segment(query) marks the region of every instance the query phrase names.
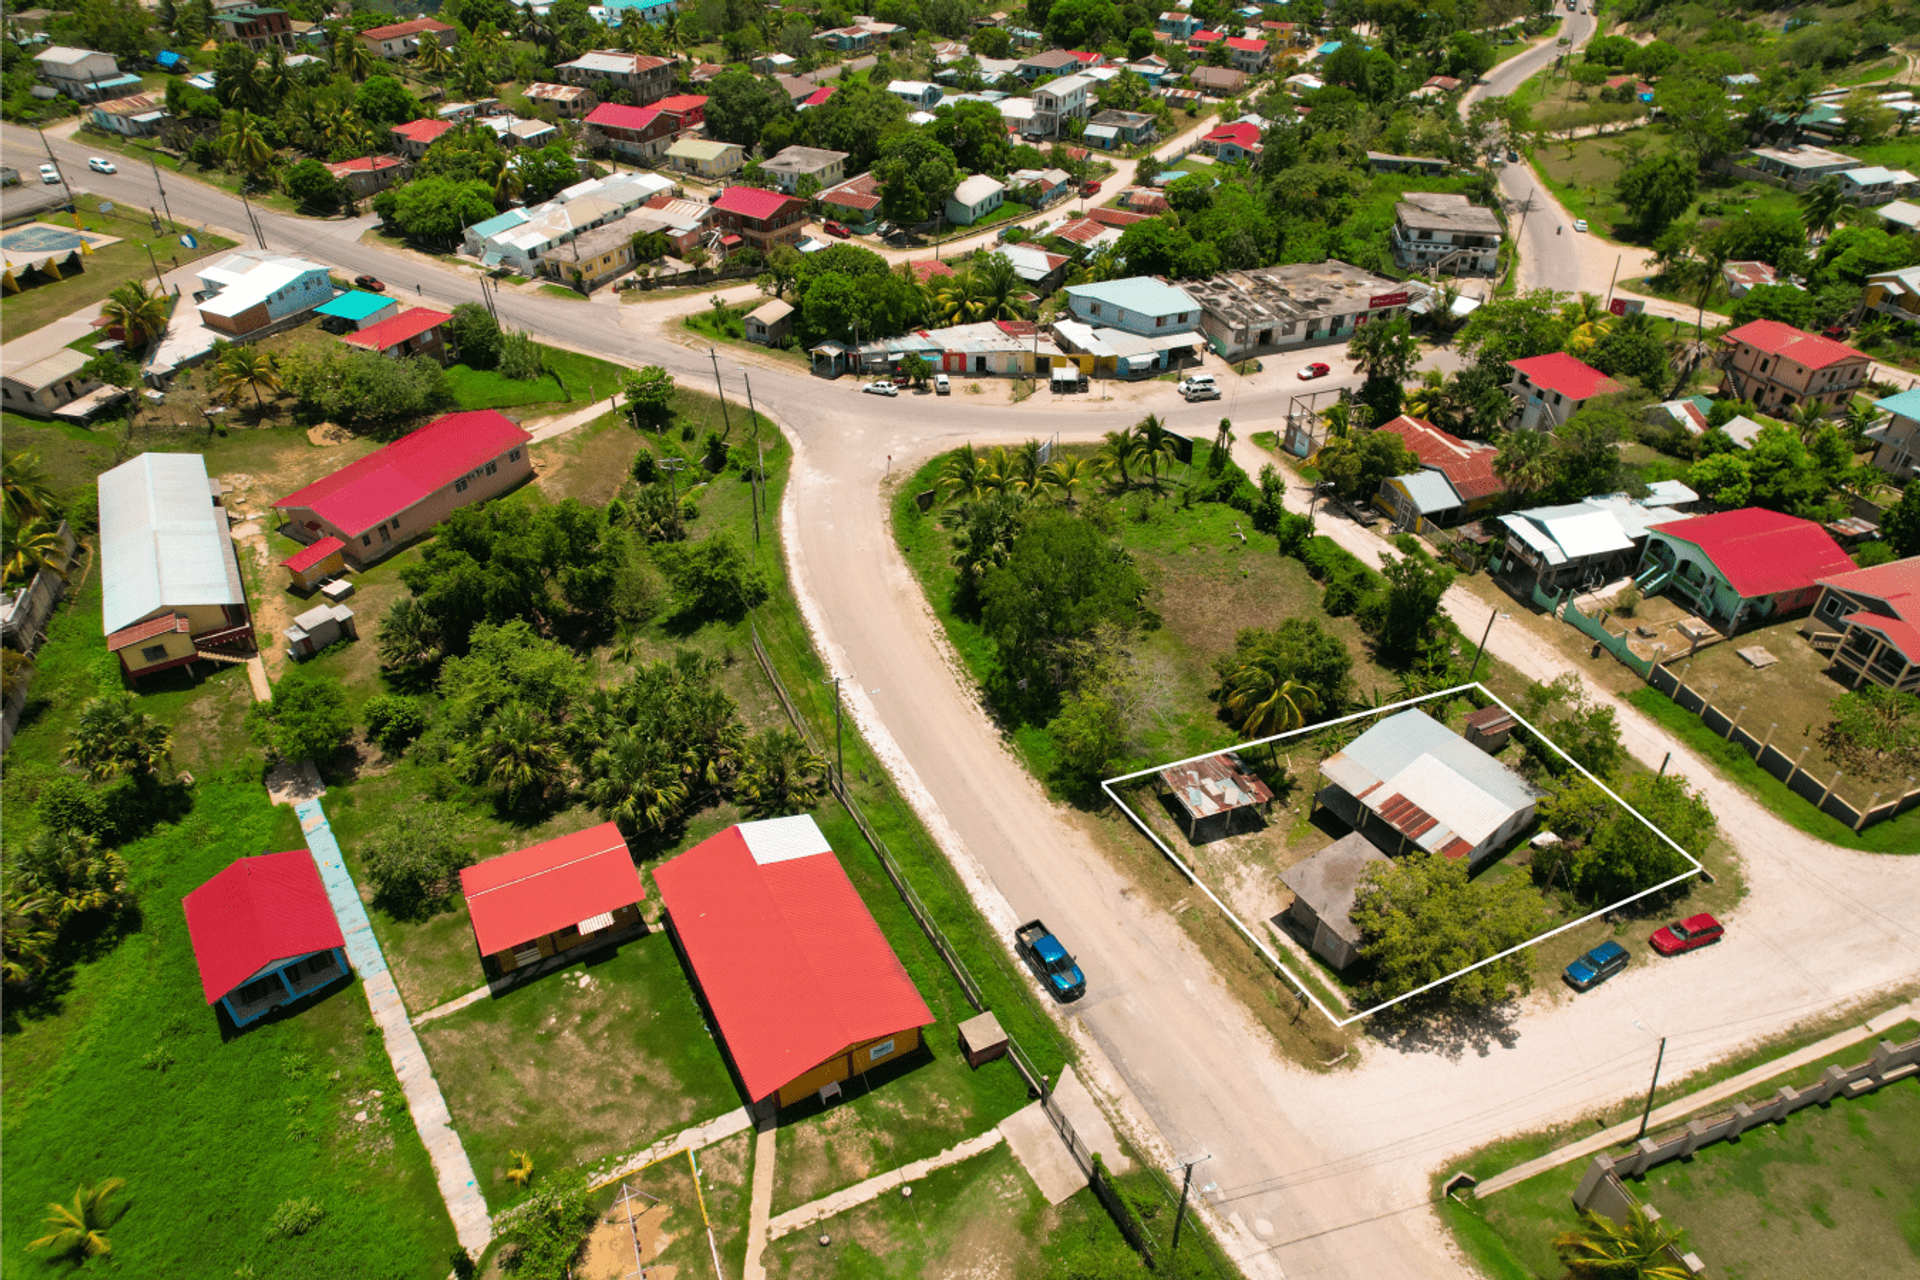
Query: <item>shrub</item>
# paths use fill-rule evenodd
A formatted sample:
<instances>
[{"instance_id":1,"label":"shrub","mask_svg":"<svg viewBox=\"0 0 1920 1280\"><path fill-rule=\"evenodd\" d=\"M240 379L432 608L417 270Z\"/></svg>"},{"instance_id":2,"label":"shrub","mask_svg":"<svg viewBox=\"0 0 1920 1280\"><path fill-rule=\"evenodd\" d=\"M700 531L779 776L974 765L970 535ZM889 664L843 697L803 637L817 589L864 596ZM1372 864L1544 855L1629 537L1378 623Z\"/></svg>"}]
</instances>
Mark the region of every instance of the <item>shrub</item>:
<instances>
[{"instance_id":1,"label":"shrub","mask_svg":"<svg viewBox=\"0 0 1920 1280\"><path fill-rule=\"evenodd\" d=\"M446 806L429 804L404 810L389 824L367 837L361 850L368 880L374 888L377 901L396 918L417 919L432 914L450 896L458 871L473 861L463 841L456 812Z\"/></svg>"},{"instance_id":2,"label":"shrub","mask_svg":"<svg viewBox=\"0 0 1920 1280\"><path fill-rule=\"evenodd\" d=\"M267 1232L268 1238L285 1238L303 1235L317 1226L326 1216L325 1206L311 1196L285 1200L275 1211L270 1220Z\"/></svg>"},{"instance_id":3,"label":"shrub","mask_svg":"<svg viewBox=\"0 0 1920 1280\"><path fill-rule=\"evenodd\" d=\"M407 696L386 694L377 696L366 704L364 715L368 737L378 744L385 753L392 755L400 753L426 729L428 721L426 710L418 700Z\"/></svg>"}]
</instances>

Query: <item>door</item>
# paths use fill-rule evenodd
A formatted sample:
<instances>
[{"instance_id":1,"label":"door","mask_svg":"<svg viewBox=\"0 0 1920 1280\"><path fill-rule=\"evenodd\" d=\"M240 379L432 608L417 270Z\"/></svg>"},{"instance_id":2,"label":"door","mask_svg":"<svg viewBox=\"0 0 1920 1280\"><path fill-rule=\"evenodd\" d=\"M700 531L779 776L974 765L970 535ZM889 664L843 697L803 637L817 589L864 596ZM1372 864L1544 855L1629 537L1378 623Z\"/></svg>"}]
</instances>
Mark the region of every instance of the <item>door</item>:
<instances>
[{"instance_id":1,"label":"door","mask_svg":"<svg viewBox=\"0 0 1920 1280\"><path fill-rule=\"evenodd\" d=\"M380 526L380 530L383 545L391 543L391 536L387 526L384 524Z\"/></svg>"}]
</instances>

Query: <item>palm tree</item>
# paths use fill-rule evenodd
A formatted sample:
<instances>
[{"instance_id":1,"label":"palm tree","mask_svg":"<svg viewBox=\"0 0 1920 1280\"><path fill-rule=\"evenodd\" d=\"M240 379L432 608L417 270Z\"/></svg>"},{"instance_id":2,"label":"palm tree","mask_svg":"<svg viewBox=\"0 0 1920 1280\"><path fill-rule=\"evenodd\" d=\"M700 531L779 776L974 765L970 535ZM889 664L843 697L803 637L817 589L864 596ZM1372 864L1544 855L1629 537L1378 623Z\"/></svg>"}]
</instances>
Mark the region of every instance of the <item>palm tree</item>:
<instances>
[{"instance_id":1,"label":"palm tree","mask_svg":"<svg viewBox=\"0 0 1920 1280\"><path fill-rule=\"evenodd\" d=\"M945 500L950 502L956 499L970 500L983 496L989 489L985 482L987 472L984 462L971 443L965 443L951 455L941 473L939 485L945 492Z\"/></svg>"},{"instance_id":2,"label":"palm tree","mask_svg":"<svg viewBox=\"0 0 1920 1280\"><path fill-rule=\"evenodd\" d=\"M1218 425L1212 447L1216 454L1230 454L1231 448L1236 438L1230 419L1223 417Z\"/></svg>"},{"instance_id":3,"label":"palm tree","mask_svg":"<svg viewBox=\"0 0 1920 1280\"><path fill-rule=\"evenodd\" d=\"M1445 376L1438 369L1428 369L1422 373L1420 380L1404 394L1402 406L1405 413L1445 428L1445 419L1451 406Z\"/></svg>"},{"instance_id":4,"label":"palm tree","mask_svg":"<svg viewBox=\"0 0 1920 1280\"><path fill-rule=\"evenodd\" d=\"M363 81L374 68L375 61L374 56L353 30L343 25L338 25L333 29L331 46L334 71L347 75L356 83Z\"/></svg>"},{"instance_id":5,"label":"palm tree","mask_svg":"<svg viewBox=\"0 0 1920 1280\"><path fill-rule=\"evenodd\" d=\"M545 795L560 780L564 762L551 725L536 711L516 701L502 706L471 746L469 757L472 773L501 796L510 807L519 807L525 800Z\"/></svg>"},{"instance_id":6,"label":"palm tree","mask_svg":"<svg viewBox=\"0 0 1920 1280\"><path fill-rule=\"evenodd\" d=\"M1819 243L1834 229L1847 205L1838 176L1828 176L1802 194L1800 200L1803 223L1812 242Z\"/></svg>"},{"instance_id":7,"label":"palm tree","mask_svg":"<svg viewBox=\"0 0 1920 1280\"><path fill-rule=\"evenodd\" d=\"M932 303L936 316L950 324L965 324L984 318L985 301L982 291L982 280L972 271L963 271L942 279L932 290Z\"/></svg>"},{"instance_id":8,"label":"palm tree","mask_svg":"<svg viewBox=\"0 0 1920 1280\"><path fill-rule=\"evenodd\" d=\"M681 760L660 735L628 728L618 732L589 755L585 794L602 816L629 832L662 828L687 799L688 789Z\"/></svg>"},{"instance_id":9,"label":"palm tree","mask_svg":"<svg viewBox=\"0 0 1920 1280\"><path fill-rule=\"evenodd\" d=\"M80 914L116 907L127 899L128 867L120 855L110 850L101 850L95 837L76 831L41 830L26 846L15 863L14 874L20 878L28 893L46 904L46 913L57 926Z\"/></svg>"},{"instance_id":10,"label":"palm tree","mask_svg":"<svg viewBox=\"0 0 1920 1280\"><path fill-rule=\"evenodd\" d=\"M1289 731L1304 726L1307 716L1319 710L1317 694L1311 687L1293 678L1278 654L1269 648L1256 648L1226 677L1224 705L1243 732L1256 736Z\"/></svg>"},{"instance_id":11,"label":"palm tree","mask_svg":"<svg viewBox=\"0 0 1920 1280\"><path fill-rule=\"evenodd\" d=\"M46 966L58 935L47 903L42 897L25 892L21 886L10 881L0 902L0 981L22 987L30 985Z\"/></svg>"},{"instance_id":12,"label":"palm tree","mask_svg":"<svg viewBox=\"0 0 1920 1280\"><path fill-rule=\"evenodd\" d=\"M28 583L43 569L64 581L68 571L66 546L55 521L45 518L21 519L10 505L0 510L0 581Z\"/></svg>"},{"instance_id":13,"label":"palm tree","mask_svg":"<svg viewBox=\"0 0 1920 1280\"><path fill-rule=\"evenodd\" d=\"M812 810L822 802L825 788L827 762L794 730L777 728L765 731L747 740L742 767L733 787L751 813L760 817L779 817Z\"/></svg>"},{"instance_id":14,"label":"palm tree","mask_svg":"<svg viewBox=\"0 0 1920 1280\"><path fill-rule=\"evenodd\" d=\"M1095 464L1103 475L1124 492L1132 484L1131 470L1144 464L1143 447L1134 426L1104 433L1104 442L1095 458Z\"/></svg>"},{"instance_id":15,"label":"palm tree","mask_svg":"<svg viewBox=\"0 0 1920 1280\"><path fill-rule=\"evenodd\" d=\"M1570 328L1563 350L1570 354L1583 356L1602 337L1611 330L1614 318L1597 295L1581 292L1561 309L1561 317Z\"/></svg>"},{"instance_id":16,"label":"palm tree","mask_svg":"<svg viewBox=\"0 0 1920 1280\"><path fill-rule=\"evenodd\" d=\"M410 672L435 664L444 654L443 642L433 619L414 596L401 596L390 608L381 622L376 642L378 657L383 668L396 672Z\"/></svg>"},{"instance_id":17,"label":"palm tree","mask_svg":"<svg viewBox=\"0 0 1920 1280\"><path fill-rule=\"evenodd\" d=\"M1077 456L1064 456L1049 462L1042 472L1040 488L1044 492L1055 497L1070 509L1076 506L1078 493L1087 483L1094 469L1084 458Z\"/></svg>"},{"instance_id":18,"label":"palm tree","mask_svg":"<svg viewBox=\"0 0 1920 1280\"><path fill-rule=\"evenodd\" d=\"M1163 461L1171 461L1178 458L1178 443L1163 421L1156 415L1149 414L1136 428L1142 457L1150 473L1153 486L1158 489L1160 480L1159 469Z\"/></svg>"},{"instance_id":19,"label":"palm tree","mask_svg":"<svg viewBox=\"0 0 1920 1280\"><path fill-rule=\"evenodd\" d=\"M151 716L137 709L137 699L133 693L120 692L89 699L82 707L64 758L84 768L95 782L105 782L121 776L141 776L159 772L170 760L172 737L170 731Z\"/></svg>"},{"instance_id":20,"label":"palm tree","mask_svg":"<svg viewBox=\"0 0 1920 1280\"><path fill-rule=\"evenodd\" d=\"M259 91L259 99L255 107L285 102L290 95L295 83L294 71L285 64L287 56L284 48L277 44L269 44L266 49L264 61L260 65L257 80Z\"/></svg>"},{"instance_id":21,"label":"palm tree","mask_svg":"<svg viewBox=\"0 0 1920 1280\"><path fill-rule=\"evenodd\" d=\"M1006 485L1022 494L1031 496L1041 488L1044 465L1041 457L1043 446L1038 439L1029 439L1012 452L997 451L997 460L1004 459L1003 475Z\"/></svg>"},{"instance_id":22,"label":"palm tree","mask_svg":"<svg viewBox=\"0 0 1920 1280\"><path fill-rule=\"evenodd\" d=\"M978 306L977 319L989 321L1018 319L1024 315L1025 309L1018 296L1029 288L1005 254L991 253L975 260L968 274L973 277Z\"/></svg>"},{"instance_id":23,"label":"palm tree","mask_svg":"<svg viewBox=\"0 0 1920 1280\"><path fill-rule=\"evenodd\" d=\"M128 346L143 346L164 334L171 313L170 300L162 293L150 291L143 281L135 280L117 286L102 304L102 315L123 331Z\"/></svg>"},{"instance_id":24,"label":"palm tree","mask_svg":"<svg viewBox=\"0 0 1920 1280\"><path fill-rule=\"evenodd\" d=\"M1115 279L1124 268L1124 262L1113 241L1100 245L1089 254L1082 268L1083 281L1087 283L1099 283Z\"/></svg>"},{"instance_id":25,"label":"palm tree","mask_svg":"<svg viewBox=\"0 0 1920 1280\"><path fill-rule=\"evenodd\" d=\"M40 457L34 452L18 451L4 456L0 463L0 490L7 510L22 520L46 519L57 520L62 514L62 508L53 495L50 481Z\"/></svg>"},{"instance_id":26,"label":"palm tree","mask_svg":"<svg viewBox=\"0 0 1920 1280\"><path fill-rule=\"evenodd\" d=\"M1673 273L1684 288L1691 290L1697 303L1696 330L1698 336L1703 336L1704 308L1716 288L1722 286L1722 272L1730 256L1730 250L1716 238L1699 245L1692 256L1676 264Z\"/></svg>"},{"instance_id":27,"label":"palm tree","mask_svg":"<svg viewBox=\"0 0 1920 1280\"><path fill-rule=\"evenodd\" d=\"M428 37L417 42L413 61L415 68L425 76L442 81L454 65L454 60L446 46L436 38Z\"/></svg>"},{"instance_id":28,"label":"palm tree","mask_svg":"<svg viewBox=\"0 0 1920 1280\"><path fill-rule=\"evenodd\" d=\"M1505 432L1498 440L1498 450L1493 465L1495 471L1511 490L1523 494L1543 489L1556 478L1559 468L1551 437L1542 432L1520 430Z\"/></svg>"},{"instance_id":29,"label":"palm tree","mask_svg":"<svg viewBox=\"0 0 1920 1280\"><path fill-rule=\"evenodd\" d=\"M252 345L235 345L227 348L221 355L217 369L219 390L223 396L231 396L250 388L255 395L257 407L264 411L263 389L280 392L281 384L274 359L270 354Z\"/></svg>"},{"instance_id":30,"label":"palm tree","mask_svg":"<svg viewBox=\"0 0 1920 1280\"><path fill-rule=\"evenodd\" d=\"M229 166L239 169L248 179L255 179L272 159L274 149L267 140L259 118L243 108L228 114L217 145L220 153Z\"/></svg>"},{"instance_id":31,"label":"palm tree","mask_svg":"<svg viewBox=\"0 0 1920 1280\"><path fill-rule=\"evenodd\" d=\"M126 1184L122 1178L108 1178L90 1188L83 1184L78 1186L71 1204L50 1203L45 1221L48 1233L28 1245L29 1250L51 1249L61 1254L90 1258L111 1254L111 1246L105 1231L110 1199Z\"/></svg>"},{"instance_id":32,"label":"palm tree","mask_svg":"<svg viewBox=\"0 0 1920 1280\"><path fill-rule=\"evenodd\" d=\"M1809 443L1820 428L1828 425L1826 414L1827 406L1817 400L1808 399L1794 406L1787 419L1798 435L1803 445Z\"/></svg>"},{"instance_id":33,"label":"palm tree","mask_svg":"<svg viewBox=\"0 0 1920 1280\"><path fill-rule=\"evenodd\" d=\"M222 57L223 64L231 60L231 65L223 65L220 76L216 82L216 98L223 107L233 109L258 110L266 100L259 78L259 65L256 55L240 52L236 46L235 52Z\"/></svg>"},{"instance_id":34,"label":"palm tree","mask_svg":"<svg viewBox=\"0 0 1920 1280\"><path fill-rule=\"evenodd\" d=\"M493 190L494 205L505 208L524 188L523 179L514 156L502 151L490 180Z\"/></svg>"},{"instance_id":35,"label":"palm tree","mask_svg":"<svg viewBox=\"0 0 1920 1280\"><path fill-rule=\"evenodd\" d=\"M1369 424L1370 412L1368 406L1346 400L1340 400L1331 405L1322 415L1327 428L1329 440L1343 438L1362 430Z\"/></svg>"},{"instance_id":36,"label":"palm tree","mask_svg":"<svg viewBox=\"0 0 1920 1280\"><path fill-rule=\"evenodd\" d=\"M1648 1216L1643 1206L1635 1204L1624 1224L1590 1211L1582 1211L1580 1227L1557 1236L1552 1242L1571 1280L1684 1280L1690 1273L1670 1253L1681 1245L1681 1233Z\"/></svg>"}]
</instances>

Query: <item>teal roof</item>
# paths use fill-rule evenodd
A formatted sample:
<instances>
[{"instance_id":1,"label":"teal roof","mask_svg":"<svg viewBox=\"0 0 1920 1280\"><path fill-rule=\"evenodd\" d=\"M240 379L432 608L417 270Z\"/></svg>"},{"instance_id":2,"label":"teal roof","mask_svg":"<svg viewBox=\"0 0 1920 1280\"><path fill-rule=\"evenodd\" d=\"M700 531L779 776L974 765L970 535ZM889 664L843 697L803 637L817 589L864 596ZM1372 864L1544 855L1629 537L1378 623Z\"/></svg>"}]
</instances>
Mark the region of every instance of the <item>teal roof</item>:
<instances>
[{"instance_id":1,"label":"teal roof","mask_svg":"<svg viewBox=\"0 0 1920 1280\"><path fill-rule=\"evenodd\" d=\"M396 304L390 299L366 291L352 291L339 296L315 309L319 314L357 321L364 320Z\"/></svg>"},{"instance_id":2,"label":"teal roof","mask_svg":"<svg viewBox=\"0 0 1920 1280\"><path fill-rule=\"evenodd\" d=\"M522 209L512 209L467 228L468 232L483 240L502 233L520 225L529 220L526 211Z\"/></svg>"},{"instance_id":3,"label":"teal roof","mask_svg":"<svg viewBox=\"0 0 1920 1280\"><path fill-rule=\"evenodd\" d=\"M1893 396L1874 401L1876 407L1897 416L1911 420L1920 420L1920 390L1910 389Z\"/></svg>"},{"instance_id":4,"label":"teal roof","mask_svg":"<svg viewBox=\"0 0 1920 1280\"><path fill-rule=\"evenodd\" d=\"M1202 308L1184 290L1152 277L1144 276L1084 285L1072 286L1064 291L1070 296L1108 304L1137 316L1160 317L1186 312L1197 312Z\"/></svg>"}]
</instances>

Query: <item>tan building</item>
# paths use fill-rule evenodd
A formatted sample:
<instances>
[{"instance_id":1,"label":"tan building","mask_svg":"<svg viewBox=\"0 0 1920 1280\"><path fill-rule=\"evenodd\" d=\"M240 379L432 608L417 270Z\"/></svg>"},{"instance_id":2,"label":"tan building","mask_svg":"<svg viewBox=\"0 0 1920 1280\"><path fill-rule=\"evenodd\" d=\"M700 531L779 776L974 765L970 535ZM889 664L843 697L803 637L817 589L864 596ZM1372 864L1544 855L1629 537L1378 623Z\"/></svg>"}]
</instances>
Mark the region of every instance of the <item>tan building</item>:
<instances>
[{"instance_id":1,"label":"tan building","mask_svg":"<svg viewBox=\"0 0 1920 1280\"><path fill-rule=\"evenodd\" d=\"M1764 413L1780 415L1808 401L1819 403L1827 413L1841 411L1865 381L1872 360L1866 354L1838 342L1771 320L1754 320L1722 336L1725 378L1724 392L1752 402Z\"/></svg>"},{"instance_id":2,"label":"tan building","mask_svg":"<svg viewBox=\"0 0 1920 1280\"><path fill-rule=\"evenodd\" d=\"M593 110L598 104L598 97L589 86L569 85L546 82L536 82L526 86L522 93L529 103L550 105L562 118L575 118Z\"/></svg>"},{"instance_id":3,"label":"tan building","mask_svg":"<svg viewBox=\"0 0 1920 1280\"><path fill-rule=\"evenodd\" d=\"M640 922L645 889L624 838L616 825L609 822L461 869L462 889L479 952L502 973L511 973L581 947L609 941Z\"/></svg>"}]
</instances>

